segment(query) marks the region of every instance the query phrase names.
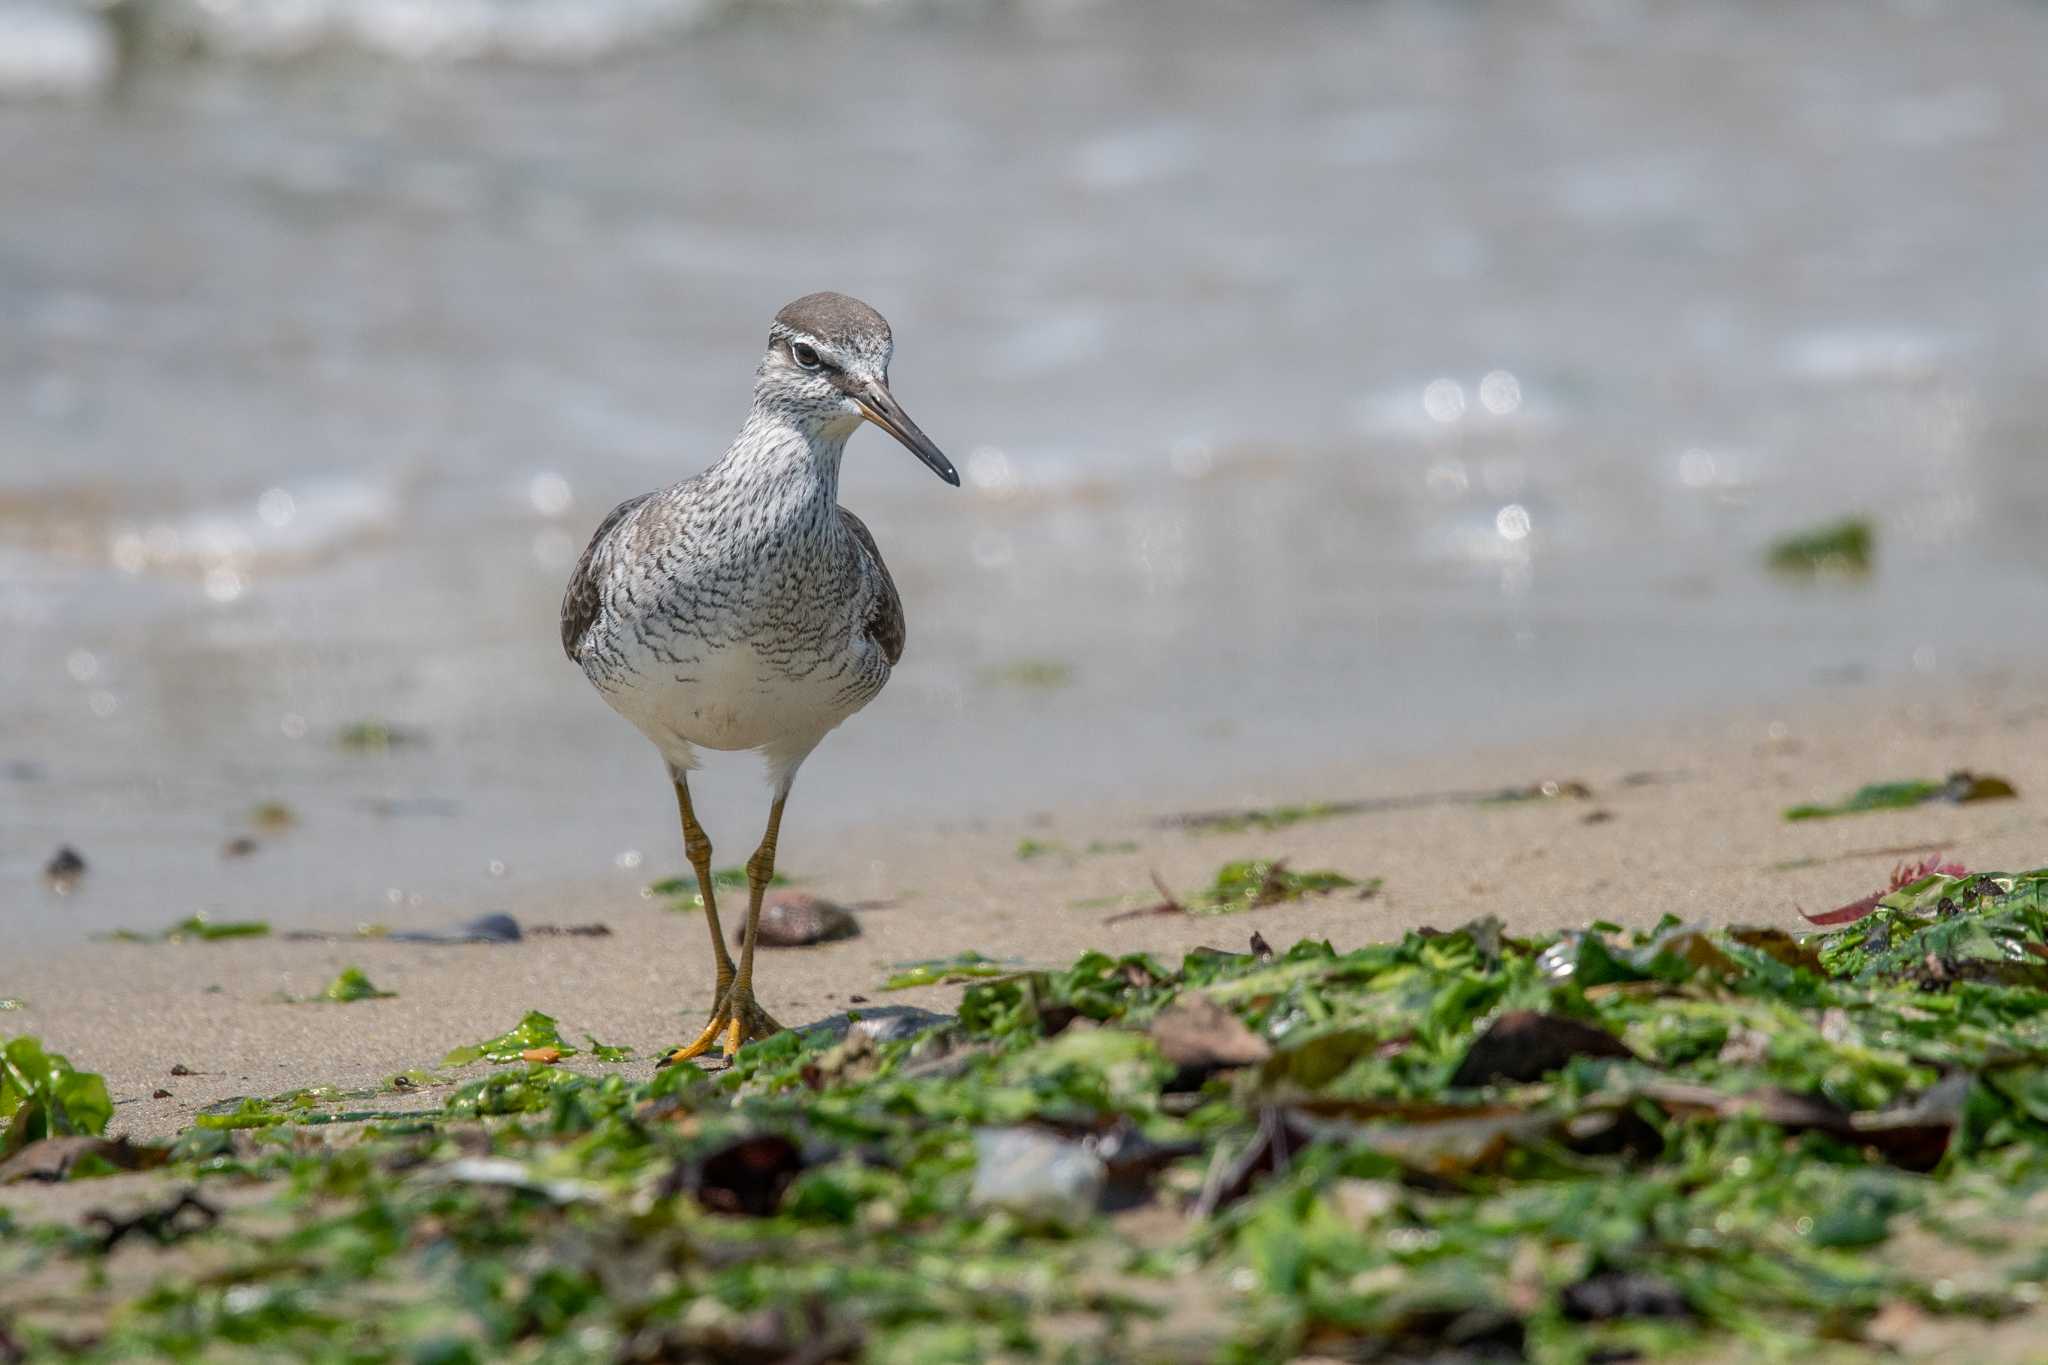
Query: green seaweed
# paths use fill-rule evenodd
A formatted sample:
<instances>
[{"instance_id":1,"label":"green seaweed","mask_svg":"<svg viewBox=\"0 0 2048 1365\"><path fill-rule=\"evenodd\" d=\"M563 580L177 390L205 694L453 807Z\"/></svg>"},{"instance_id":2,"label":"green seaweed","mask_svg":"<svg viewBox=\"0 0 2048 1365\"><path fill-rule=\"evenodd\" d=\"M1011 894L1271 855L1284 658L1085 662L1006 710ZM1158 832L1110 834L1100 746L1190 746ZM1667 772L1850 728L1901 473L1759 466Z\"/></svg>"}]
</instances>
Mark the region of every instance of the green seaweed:
<instances>
[{"instance_id":1,"label":"green seaweed","mask_svg":"<svg viewBox=\"0 0 2048 1365\"><path fill-rule=\"evenodd\" d=\"M1376 878L1360 881L1328 869L1297 872L1286 866L1284 860L1248 859L1225 864L1214 877L1210 885L1180 900L1183 907L1194 914L1226 914L1354 889L1362 896L1373 894L1382 883Z\"/></svg>"},{"instance_id":2,"label":"green seaweed","mask_svg":"<svg viewBox=\"0 0 2048 1365\"><path fill-rule=\"evenodd\" d=\"M358 967L350 966L342 970L339 974L322 992L319 998L333 1003L348 1003L369 999L395 998L397 993L378 989Z\"/></svg>"},{"instance_id":3,"label":"green seaweed","mask_svg":"<svg viewBox=\"0 0 2048 1365\"><path fill-rule=\"evenodd\" d=\"M384 753L397 749L425 745L426 738L423 732L376 718L346 724L336 732L335 743L344 751L361 754Z\"/></svg>"},{"instance_id":4,"label":"green seaweed","mask_svg":"<svg viewBox=\"0 0 2048 1365\"><path fill-rule=\"evenodd\" d=\"M50 1137L101 1135L114 1111L102 1076L76 1070L66 1056L47 1050L36 1036L21 1035L0 1043L0 1155L11 1153L34 1141Z\"/></svg>"},{"instance_id":5,"label":"green seaweed","mask_svg":"<svg viewBox=\"0 0 2048 1365\"><path fill-rule=\"evenodd\" d=\"M189 940L210 941L269 936L271 925L265 921L214 921L204 912L198 912L164 930L154 934L130 930L116 930L105 936L112 941L140 943L176 943Z\"/></svg>"},{"instance_id":6,"label":"green seaweed","mask_svg":"<svg viewBox=\"0 0 2048 1365\"><path fill-rule=\"evenodd\" d=\"M1138 851L1139 846L1135 841L1123 840L1118 841L1092 840L1078 850L1064 843L1026 838L1019 841L1015 851L1016 858L1021 861L1030 861L1049 856L1058 855L1069 859L1131 853Z\"/></svg>"},{"instance_id":7,"label":"green seaweed","mask_svg":"<svg viewBox=\"0 0 2048 1365\"><path fill-rule=\"evenodd\" d=\"M443 1066L463 1066L479 1060L502 1062L517 1060L526 1052L553 1048L559 1057L574 1054L577 1050L562 1039L555 1018L538 1011L528 1011L515 1027L502 1034L478 1043L457 1047L446 1053L439 1064Z\"/></svg>"},{"instance_id":8,"label":"green seaweed","mask_svg":"<svg viewBox=\"0 0 2048 1365\"><path fill-rule=\"evenodd\" d=\"M1875 529L1867 519L1848 518L1840 521L1783 537L1771 544L1765 561L1772 571L1787 577L1810 578L1825 576L1860 577L1870 574L1874 561Z\"/></svg>"},{"instance_id":9,"label":"green seaweed","mask_svg":"<svg viewBox=\"0 0 2048 1365\"><path fill-rule=\"evenodd\" d=\"M881 988L890 991L933 985L954 983L1009 974L1016 971L1018 967L988 958L974 950L967 950L948 958L896 964L897 968L884 982Z\"/></svg>"},{"instance_id":10,"label":"green seaweed","mask_svg":"<svg viewBox=\"0 0 2048 1365\"><path fill-rule=\"evenodd\" d=\"M418 1113L347 1109L359 1096L324 1086L224 1102L177 1140L162 1208L123 1225L154 1245L134 1261L101 1230L0 1218L0 1317L27 1358L454 1360L534 1359L1213 1360L1500 1358L1864 1358L1897 1314L1938 1319L1964 1356L1971 1321L2010 1318L2011 1340L2033 1340L2048 1275L2048 1174L2047 870L1916 879L1858 922L1804 940L1775 927L1717 929L1670 919L1635 933L1604 923L1528 940L1490 919L1342 951L1311 939L1265 956L1200 948L1178 959L1093 951L1058 969L1017 968L971 954L957 1019L891 1042L787 1032L745 1047L726 1069L586 1074L546 1063L492 1069ZM980 1198L977 1130L1019 1127L1104 1163L1100 1216L1073 1218ZM274 1193L183 1224L168 1193L220 1182ZM476 1056L559 1046L554 1020L532 1014Z\"/></svg>"},{"instance_id":11,"label":"green seaweed","mask_svg":"<svg viewBox=\"0 0 2048 1365\"><path fill-rule=\"evenodd\" d=\"M1802 804L1785 809L1782 817L1791 823L1873 811L1907 809L1939 800L1957 804L2016 798L2016 788L2003 778L1960 771L1939 782L1919 780L1868 784L1836 804Z\"/></svg>"},{"instance_id":12,"label":"green seaweed","mask_svg":"<svg viewBox=\"0 0 2048 1365\"><path fill-rule=\"evenodd\" d=\"M1281 829L1300 823L1333 818L1356 812L1362 803L1352 802L1313 802L1218 813L1202 817L1197 825L1203 832L1232 833L1251 831L1268 832Z\"/></svg>"}]
</instances>

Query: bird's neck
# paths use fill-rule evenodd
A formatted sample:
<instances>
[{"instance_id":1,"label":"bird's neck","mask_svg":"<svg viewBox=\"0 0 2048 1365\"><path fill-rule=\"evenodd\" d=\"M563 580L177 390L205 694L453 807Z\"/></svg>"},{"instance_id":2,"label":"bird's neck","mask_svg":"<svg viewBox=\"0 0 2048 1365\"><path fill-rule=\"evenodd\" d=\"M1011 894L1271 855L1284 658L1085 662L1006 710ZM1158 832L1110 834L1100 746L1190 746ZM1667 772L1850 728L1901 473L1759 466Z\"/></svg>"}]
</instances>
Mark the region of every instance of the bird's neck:
<instances>
[{"instance_id":1,"label":"bird's neck","mask_svg":"<svg viewBox=\"0 0 2048 1365\"><path fill-rule=\"evenodd\" d=\"M723 459L708 473L711 478L742 491L749 504L794 513L809 511L822 515L836 508L841 457L846 443L860 419L835 416L823 423L756 405L752 411Z\"/></svg>"}]
</instances>

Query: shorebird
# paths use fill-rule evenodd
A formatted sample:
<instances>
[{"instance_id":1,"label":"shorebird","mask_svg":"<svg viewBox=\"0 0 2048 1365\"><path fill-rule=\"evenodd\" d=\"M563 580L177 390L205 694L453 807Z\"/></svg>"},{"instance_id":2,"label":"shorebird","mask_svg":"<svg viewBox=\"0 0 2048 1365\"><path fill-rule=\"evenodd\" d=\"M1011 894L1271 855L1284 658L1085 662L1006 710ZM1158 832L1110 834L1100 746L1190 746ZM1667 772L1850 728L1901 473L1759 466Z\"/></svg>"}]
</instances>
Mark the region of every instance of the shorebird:
<instances>
[{"instance_id":1,"label":"shorebird","mask_svg":"<svg viewBox=\"0 0 2048 1365\"><path fill-rule=\"evenodd\" d=\"M779 827L795 773L824 736L878 695L905 648L905 623L900 597L867 526L837 503L841 456L849 438L865 419L887 431L950 485L960 484L956 468L897 404L887 382L893 343L888 323L870 306L842 294L821 291L798 299L777 312L755 377L751 410L725 455L698 476L619 504L601 522L572 574L561 609L563 648L614 709L652 741L666 761L712 941L715 971L712 1015L696 1039L670 1053L663 1064L700 1056L717 1043L728 1058L747 1042L782 1029L755 1000L752 969L764 893L773 875ZM733 961L721 930L711 866L712 846L694 812L688 782L700 749L760 752L772 794L765 834L746 866L750 898L739 963Z\"/></svg>"}]
</instances>

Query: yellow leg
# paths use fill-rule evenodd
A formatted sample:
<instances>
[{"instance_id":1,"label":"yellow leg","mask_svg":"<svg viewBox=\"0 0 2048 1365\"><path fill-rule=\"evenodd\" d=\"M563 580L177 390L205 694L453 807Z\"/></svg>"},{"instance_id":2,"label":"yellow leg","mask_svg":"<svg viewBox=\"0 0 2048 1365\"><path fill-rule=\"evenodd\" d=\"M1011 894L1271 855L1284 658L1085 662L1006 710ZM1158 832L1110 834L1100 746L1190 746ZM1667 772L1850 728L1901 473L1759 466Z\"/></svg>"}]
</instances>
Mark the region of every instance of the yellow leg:
<instances>
[{"instance_id":1,"label":"yellow leg","mask_svg":"<svg viewBox=\"0 0 2048 1365\"><path fill-rule=\"evenodd\" d=\"M746 1020L751 1037L765 1037L782 1030L782 1026L762 1010L754 998L752 989L754 957L765 892L773 877L777 842L786 796L778 795L772 805L768 824L763 840L747 864L750 891L748 915L738 972L733 988L734 1018Z\"/></svg>"},{"instance_id":2,"label":"yellow leg","mask_svg":"<svg viewBox=\"0 0 2048 1365\"><path fill-rule=\"evenodd\" d=\"M686 852L695 872L712 942L715 964L714 1006L711 1020L696 1040L671 1054L663 1063L685 1060L705 1052L715 1039L724 1020L721 1011L735 975L735 968L725 942L717 907L711 863L713 846L696 817L684 772L676 771L672 778L681 820Z\"/></svg>"},{"instance_id":3,"label":"yellow leg","mask_svg":"<svg viewBox=\"0 0 2048 1365\"><path fill-rule=\"evenodd\" d=\"M747 865L750 899L739 964L736 973L722 939L717 943L719 974L716 1001L710 1020L695 1040L665 1057L663 1065L694 1059L718 1044L727 1057L734 1056L746 1041L768 1037L783 1028L756 1003L752 990L753 960L765 891L772 878L779 827L786 797L778 796L773 803L764 839ZM709 842L697 830L705 861L697 869L713 934L720 933L713 900L709 863ZM688 803L687 791L679 777L676 789L685 814L686 843L696 823ZM691 844L693 863L698 843Z\"/></svg>"}]
</instances>

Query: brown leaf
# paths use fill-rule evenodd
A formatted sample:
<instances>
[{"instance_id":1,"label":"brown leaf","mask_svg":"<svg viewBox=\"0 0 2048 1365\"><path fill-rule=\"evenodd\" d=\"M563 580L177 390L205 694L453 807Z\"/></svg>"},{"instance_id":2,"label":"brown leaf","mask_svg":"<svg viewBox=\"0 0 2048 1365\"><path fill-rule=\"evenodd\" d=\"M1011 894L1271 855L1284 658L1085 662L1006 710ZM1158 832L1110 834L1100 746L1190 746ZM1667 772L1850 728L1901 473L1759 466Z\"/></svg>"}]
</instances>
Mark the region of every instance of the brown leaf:
<instances>
[{"instance_id":1,"label":"brown leaf","mask_svg":"<svg viewBox=\"0 0 2048 1365\"><path fill-rule=\"evenodd\" d=\"M1812 946L1781 929L1743 926L1730 929L1727 933L1734 942L1760 951L1774 958L1785 965L1819 974L1822 970L1818 953Z\"/></svg>"},{"instance_id":2,"label":"brown leaf","mask_svg":"<svg viewBox=\"0 0 2048 1365\"><path fill-rule=\"evenodd\" d=\"M1673 1116L1708 1116L1725 1119L1749 1113L1790 1133L1818 1132L1844 1142L1871 1148L1901 1169L1924 1172L1938 1165L1959 1122L1971 1081L1965 1072L1948 1077L1910 1103L1890 1109L1852 1113L1819 1096L1802 1095L1770 1086L1733 1095L1693 1083L1658 1081L1641 1092Z\"/></svg>"},{"instance_id":3,"label":"brown leaf","mask_svg":"<svg viewBox=\"0 0 2048 1365\"><path fill-rule=\"evenodd\" d=\"M1473 1043L1448 1083L1453 1087L1473 1087L1497 1080L1532 1082L1562 1067L1574 1057L1585 1056L1634 1059L1635 1055L1618 1038L1598 1027L1568 1017L1531 1011L1510 1011L1499 1015Z\"/></svg>"},{"instance_id":4,"label":"brown leaf","mask_svg":"<svg viewBox=\"0 0 2048 1365\"><path fill-rule=\"evenodd\" d=\"M1150 1032L1164 1058L1177 1067L1206 1071L1260 1064L1273 1054L1270 1045L1249 1030L1238 1017L1201 992L1192 991L1181 994L1151 1022Z\"/></svg>"}]
</instances>

